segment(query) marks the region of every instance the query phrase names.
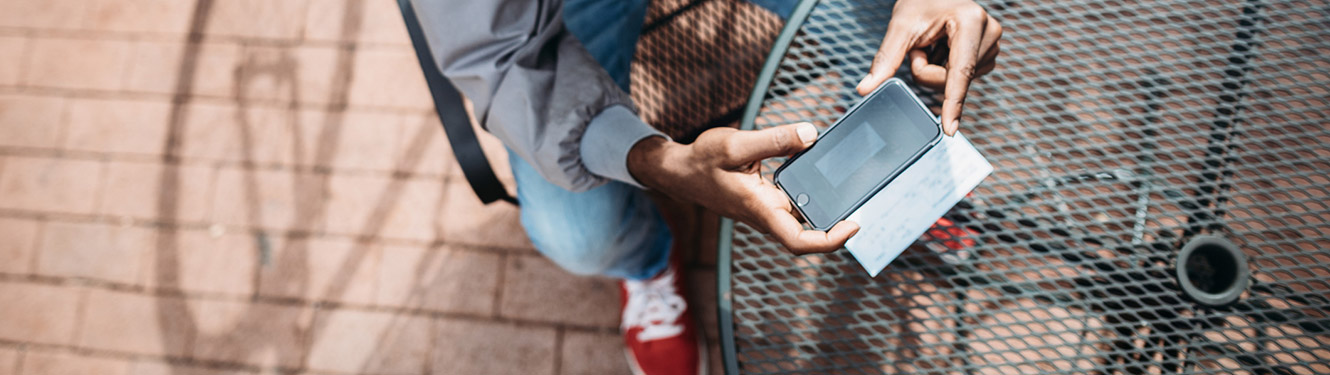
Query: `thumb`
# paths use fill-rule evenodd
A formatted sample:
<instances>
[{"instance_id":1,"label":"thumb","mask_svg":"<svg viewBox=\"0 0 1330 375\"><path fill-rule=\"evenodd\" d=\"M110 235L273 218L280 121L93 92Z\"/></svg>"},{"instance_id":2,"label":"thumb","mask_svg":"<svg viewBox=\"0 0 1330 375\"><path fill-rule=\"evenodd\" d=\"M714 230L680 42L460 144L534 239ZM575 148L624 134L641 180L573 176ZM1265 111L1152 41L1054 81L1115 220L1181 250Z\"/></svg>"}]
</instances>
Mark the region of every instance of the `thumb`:
<instances>
[{"instance_id":1,"label":"thumb","mask_svg":"<svg viewBox=\"0 0 1330 375\"><path fill-rule=\"evenodd\" d=\"M813 124L804 122L796 124L779 126L755 131L739 131L731 133L728 141L726 167L731 168L737 168L772 157L792 155L810 146L817 138L817 129Z\"/></svg>"}]
</instances>

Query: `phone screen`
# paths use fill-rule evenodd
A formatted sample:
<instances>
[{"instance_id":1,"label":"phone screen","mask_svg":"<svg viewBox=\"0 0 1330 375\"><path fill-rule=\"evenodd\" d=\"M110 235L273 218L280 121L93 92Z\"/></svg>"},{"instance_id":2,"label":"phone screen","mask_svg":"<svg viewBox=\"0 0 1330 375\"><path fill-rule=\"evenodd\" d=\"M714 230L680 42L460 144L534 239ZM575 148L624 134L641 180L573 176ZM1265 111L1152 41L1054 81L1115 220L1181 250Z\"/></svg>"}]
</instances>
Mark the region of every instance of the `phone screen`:
<instances>
[{"instance_id":1,"label":"phone screen","mask_svg":"<svg viewBox=\"0 0 1330 375\"><path fill-rule=\"evenodd\" d=\"M893 80L886 83L832 126L812 147L788 161L777 173L776 181L788 194L810 224L819 229L826 229L846 216L863 200L901 171L940 137L940 129L929 112L899 80Z\"/></svg>"}]
</instances>

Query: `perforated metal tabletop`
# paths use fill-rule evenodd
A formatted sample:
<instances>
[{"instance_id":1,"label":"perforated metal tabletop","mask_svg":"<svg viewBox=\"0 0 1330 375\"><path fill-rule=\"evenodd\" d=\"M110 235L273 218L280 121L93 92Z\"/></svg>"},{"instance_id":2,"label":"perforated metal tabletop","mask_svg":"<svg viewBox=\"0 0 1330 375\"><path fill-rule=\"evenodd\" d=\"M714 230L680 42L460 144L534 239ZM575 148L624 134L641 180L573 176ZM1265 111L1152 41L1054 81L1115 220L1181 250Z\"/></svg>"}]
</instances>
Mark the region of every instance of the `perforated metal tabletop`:
<instances>
[{"instance_id":1,"label":"perforated metal tabletop","mask_svg":"<svg viewBox=\"0 0 1330 375\"><path fill-rule=\"evenodd\" d=\"M722 222L719 289L723 353L728 373L1097 374L1330 374L1330 145L1330 1L1293 1L983 1L1006 28L998 69L975 84L967 102L962 129L997 171L945 217L950 222L927 235L873 279L845 252L795 257L756 230L728 220ZM859 98L853 87L867 71L889 21L889 2L825 0L801 3L775 44L740 126L753 129L810 120L825 128ZM784 160L770 160L762 168L769 175Z\"/></svg>"}]
</instances>

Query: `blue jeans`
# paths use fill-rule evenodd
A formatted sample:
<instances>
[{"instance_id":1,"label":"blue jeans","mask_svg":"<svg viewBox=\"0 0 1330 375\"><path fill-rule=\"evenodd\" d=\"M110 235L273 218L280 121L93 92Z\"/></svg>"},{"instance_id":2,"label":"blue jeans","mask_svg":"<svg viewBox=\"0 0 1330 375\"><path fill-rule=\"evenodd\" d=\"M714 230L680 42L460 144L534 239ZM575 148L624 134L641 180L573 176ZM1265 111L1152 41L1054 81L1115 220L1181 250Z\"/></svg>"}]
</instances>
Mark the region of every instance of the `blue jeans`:
<instances>
[{"instance_id":1,"label":"blue jeans","mask_svg":"<svg viewBox=\"0 0 1330 375\"><path fill-rule=\"evenodd\" d=\"M510 151L509 160L517 183L518 199L521 204L521 221L537 250L571 273L587 275L599 275L638 280L650 278L666 268L673 239L658 209L644 191L625 183L614 181L585 192L573 193L547 181L528 163ZM630 64L645 16L647 0L566 0L564 6L565 25L623 90L629 90L629 74ZM798 1L788 0L753 0L784 18Z\"/></svg>"}]
</instances>

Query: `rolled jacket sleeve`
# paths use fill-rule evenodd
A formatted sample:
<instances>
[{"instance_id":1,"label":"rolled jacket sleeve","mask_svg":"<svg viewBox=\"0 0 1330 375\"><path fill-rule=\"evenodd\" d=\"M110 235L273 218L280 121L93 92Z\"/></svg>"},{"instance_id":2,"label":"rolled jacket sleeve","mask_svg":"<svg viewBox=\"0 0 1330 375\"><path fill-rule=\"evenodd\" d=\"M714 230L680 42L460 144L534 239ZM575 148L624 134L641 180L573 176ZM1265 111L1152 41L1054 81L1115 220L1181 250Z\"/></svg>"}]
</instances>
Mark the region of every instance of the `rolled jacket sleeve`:
<instances>
[{"instance_id":1,"label":"rolled jacket sleeve","mask_svg":"<svg viewBox=\"0 0 1330 375\"><path fill-rule=\"evenodd\" d=\"M614 106L607 109L591 120L582 139L581 151L585 166L594 174L631 184L640 188L644 187L630 174L626 164L628 152L640 140L654 136L669 138L661 132L645 123L634 113L622 106Z\"/></svg>"},{"instance_id":2,"label":"rolled jacket sleeve","mask_svg":"<svg viewBox=\"0 0 1330 375\"><path fill-rule=\"evenodd\" d=\"M634 114L636 109L631 100L577 40L563 27L561 2L556 0L498 0L468 1L412 0L431 51L443 74L471 101L483 127L537 169L546 180L572 191L584 191L600 185L612 178L636 184L625 168L627 151L636 141L648 136L648 127Z\"/></svg>"}]
</instances>

